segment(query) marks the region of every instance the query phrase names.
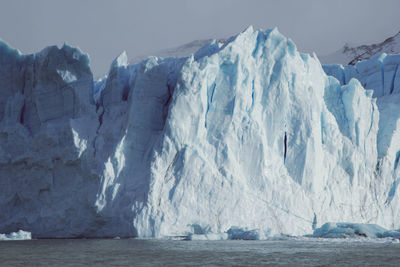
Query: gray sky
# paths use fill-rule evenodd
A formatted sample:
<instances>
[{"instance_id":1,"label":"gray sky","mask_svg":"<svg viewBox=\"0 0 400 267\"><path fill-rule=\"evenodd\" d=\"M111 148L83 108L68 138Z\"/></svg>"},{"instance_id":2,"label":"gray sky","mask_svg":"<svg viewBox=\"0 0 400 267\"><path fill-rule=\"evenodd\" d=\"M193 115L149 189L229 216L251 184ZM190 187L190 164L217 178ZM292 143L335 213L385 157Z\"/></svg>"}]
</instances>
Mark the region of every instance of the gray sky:
<instances>
[{"instance_id":1,"label":"gray sky","mask_svg":"<svg viewBox=\"0 0 400 267\"><path fill-rule=\"evenodd\" d=\"M96 77L106 73L111 62L121 51L126 50L129 58L151 54L162 49L177 46L196 39L223 38L233 35L252 25L256 28L268 29L277 26L280 32L294 40L300 51L327 54L340 48L347 42L353 44L368 44L382 41L400 31L400 0L394 0L274 0L245 0L241 1L229 0L200 0L196 1L186 0L145 0L141 1L129 0L115 0L111 1L99 0L0 0L0 38L24 53L37 52L46 46L54 44L61 45L65 42L77 46L90 55L92 69Z\"/></svg>"}]
</instances>

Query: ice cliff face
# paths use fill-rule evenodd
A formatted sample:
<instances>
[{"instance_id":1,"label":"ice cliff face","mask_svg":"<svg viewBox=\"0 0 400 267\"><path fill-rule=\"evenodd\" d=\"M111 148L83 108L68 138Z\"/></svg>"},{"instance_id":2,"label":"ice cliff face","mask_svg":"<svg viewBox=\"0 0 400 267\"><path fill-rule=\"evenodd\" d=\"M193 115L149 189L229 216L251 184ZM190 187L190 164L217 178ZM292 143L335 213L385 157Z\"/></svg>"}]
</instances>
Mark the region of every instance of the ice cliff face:
<instances>
[{"instance_id":1,"label":"ice cliff face","mask_svg":"<svg viewBox=\"0 0 400 267\"><path fill-rule=\"evenodd\" d=\"M87 230L87 226L93 219L89 211L93 205L98 184L98 175L91 172L93 163L91 143L96 134L97 120L91 93L93 86L93 79L88 64L88 57L76 49L66 46L60 49L56 47L49 47L37 54L25 56L1 43L0 48L0 174L1 181L0 192L0 228L6 233L18 228L31 229L38 236L47 236L51 237L80 235Z\"/></svg>"},{"instance_id":2,"label":"ice cliff face","mask_svg":"<svg viewBox=\"0 0 400 267\"><path fill-rule=\"evenodd\" d=\"M375 56L368 60L358 62L355 66L329 65L324 65L323 68L327 74L337 78L343 85L347 84L353 78L359 80L364 87L368 89L373 89L374 93L374 97L377 97L377 105L380 115L377 140L378 162L376 170L379 177L392 177L393 183L387 198L386 203L391 202L395 195L399 182L399 174L398 165L400 157L400 138L399 134L400 126L400 114L398 110L400 98L400 55L387 55L383 53Z\"/></svg>"},{"instance_id":3,"label":"ice cliff face","mask_svg":"<svg viewBox=\"0 0 400 267\"><path fill-rule=\"evenodd\" d=\"M363 86L367 89L372 89L374 92L374 97L380 97L393 94L400 94L400 68L398 67L400 63L400 55L388 55L384 54L379 54L368 60L358 62L355 66L349 65L344 66L336 64L332 65L324 65L323 68L327 74L336 77L342 84L347 84L353 77L360 81Z\"/></svg>"},{"instance_id":4,"label":"ice cliff face","mask_svg":"<svg viewBox=\"0 0 400 267\"><path fill-rule=\"evenodd\" d=\"M317 58L297 52L295 45L276 30L258 31L248 29L223 43L212 42L188 58L149 58L136 65L127 65L127 54L123 53L112 63L108 77L93 83L87 57L78 50L67 46L48 48L35 55L24 56L2 44L0 48L0 127L0 191L0 232L11 232L20 229L31 231L34 237L121 236L157 237L196 234L226 233L230 229L257 229L261 237L279 233L297 235L311 233L312 227L330 221L344 221L362 223L376 223L391 229L399 227L398 161L400 148L396 136L397 115L390 116L390 122L382 122L380 114L396 114L396 103L378 106L370 91L366 91L356 79L341 84L336 78L326 75Z\"/></svg>"}]
</instances>

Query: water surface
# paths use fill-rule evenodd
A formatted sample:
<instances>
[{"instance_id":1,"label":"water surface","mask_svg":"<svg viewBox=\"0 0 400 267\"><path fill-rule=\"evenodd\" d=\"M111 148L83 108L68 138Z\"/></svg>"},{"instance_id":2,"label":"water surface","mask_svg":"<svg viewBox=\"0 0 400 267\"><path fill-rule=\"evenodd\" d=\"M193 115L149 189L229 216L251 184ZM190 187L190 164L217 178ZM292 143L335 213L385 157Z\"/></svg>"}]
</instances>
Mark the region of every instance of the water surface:
<instances>
[{"instance_id":1,"label":"water surface","mask_svg":"<svg viewBox=\"0 0 400 267\"><path fill-rule=\"evenodd\" d=\"M0 242L0 266L151 266L249 266L272 265L304 265L323 266L327 265L376 266L400 266L400 244L389 243L363 242L315 241L293 240L265 241L182 241L123 239L118 240L110 239L73 239L69 240L41 240L19 241L6 241Z\"/></svg>"}]
</instances>

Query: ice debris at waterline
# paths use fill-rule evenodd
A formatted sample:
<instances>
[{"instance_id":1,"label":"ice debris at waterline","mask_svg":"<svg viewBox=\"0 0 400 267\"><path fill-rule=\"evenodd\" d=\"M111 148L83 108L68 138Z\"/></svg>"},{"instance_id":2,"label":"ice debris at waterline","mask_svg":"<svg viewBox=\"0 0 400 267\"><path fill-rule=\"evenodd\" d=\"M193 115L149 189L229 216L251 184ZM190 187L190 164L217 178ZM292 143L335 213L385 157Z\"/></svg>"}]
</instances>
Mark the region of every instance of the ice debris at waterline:
<instances>
[{"instance_id":1,"label":"ice debris at waterline","mask_svg":"<svg viewBox=\"0 0 400 267\"><path fill-rule=\"evenodd\" d=\"M370 239L381 239L400 240L400 229L396 230L388 230L375 224L348 223L342 222L334 223L330 222L322 225L321 227L314 230L313 234L309 234L302 236L291 236L283 234L272 235L268 232L264 232L259 229L245 229L238 227L232 227L224 233L214 234L216 233L209 232L209 229L203 229L196 225L192 225L194 231L187 233L187 236L179 236L169 237L169 239L182 240L266 240L264 239L273 240L285 240L290 239L297 240L301 240L301 238L307 238L304 240L309 240L316 239L320 240L333 239L361 239L365 238Z\"/></svg>"},{"instance_id":2,"label":"ice debris at waterline","mask_svg":"<svg viewBox=\"0 0 400 267\"><path fill-rule=\"evenodd\" d=\"M9 234L0 234L0 241L5 241L22 240L30 240L32 239L31 234L30 232L22 231L24 230L20 230L17 232L13 232Z\"/></svg>"},{"instance_id":3,"label":"ice debris at waterline","mask_svg":"<svg viewBox=\"0 0 400 267\"><path fill-rule=\"evenodd\" d=\"M111 64L108 76L95 82L89 66L89 58L78 49L65 45L61 48L49 47L34 55L23 55L0 42L0 232L13 232L23 227L37 237L152 237L185 236L194 231L192 225L197 225L209 234L222 235L235 226L241 229L257 229L263 235L305 235L329 220L379 224L388 229L400 229L398 180L400 176L399 165L400 150L398 97L396 89L377 105L372 91L365 90L357 79L352 79L343 86L336 78L326 75L317 57L299 53L294 43L275 30L257 31L250 28L222 43L212 42L187 58L163 58L150 57L136 65L130 65L124 52Z\"/></svg>"},{"instance_id":4,"label":"ice debris at waterline","mask_svg":"<svg viewBox=\"0 0 400 267\"><path fill-rule=\"evenodd\" d=\"M190 240L258 240L267 239L271 237L268 232L264 233L258 229L245 229L238 227L233 227L229 228L226 232L220 233L216 233L210 232L210 229L203 229L198 225L192 225L193 231L188 232L186 236L183 236L179 239Z\"/></svg>"},{"instance_id":5,"label":"ice debris at waterline","mask_svg":"<svg viewBox=\"0 0 400 267\"><path fill-rule=\"evenodd\" d=\"M389 231L375 224L367 224L349 223L340 223L326 223L319 228L315 230L313 234L307 237L330 238L355 238L359 237L378 238L389 238L400 239L400 230L393 231Z\"/></svg>"}]
</instances>

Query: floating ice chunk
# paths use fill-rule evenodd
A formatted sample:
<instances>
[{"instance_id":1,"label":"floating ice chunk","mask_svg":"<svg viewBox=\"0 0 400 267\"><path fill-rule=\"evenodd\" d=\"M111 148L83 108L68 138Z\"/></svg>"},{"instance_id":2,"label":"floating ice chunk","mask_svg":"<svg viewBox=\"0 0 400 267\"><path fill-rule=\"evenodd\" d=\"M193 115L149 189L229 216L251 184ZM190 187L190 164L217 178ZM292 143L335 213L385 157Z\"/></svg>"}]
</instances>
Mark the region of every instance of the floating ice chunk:
<instances>
[{"instance_id":1,"label":"floating ice chunk","mask_svg":"<svg viewBox=\"0 0 400 267\"><path fill-rule=\"evenodd\" d=\"M190 226L192 231L187 235L186 240L244 240L256 240L265 239L263 235L261 235L259 230L255 229L253 230L249 230L245 228L236 227L232 227L227 231L223 233L215 233L211 231L209 226L205 227L201 227L201 226L197 224L187 225Z\"/></svg>"},{"instance_id":2,"label":"floating ice chunk","mask_svg":"<svg viewBox=\"0 0 400 267\"><path fill-rule=\"evenodd\" d=\"M260 235L259 230L253 229L254 230L249 230L237 227L232 227L227 231L228 237L228 239L233 240L258 240L260 239Z\"/></svg>"},{"instance_id":3,"label":"floating ice chunk","mask_svg":"<svg viewBox=\"0 0 400 267\"><path fill-rule=\"evenodd\" d=\"M26 231L20 230L18 232L14 232L7 234L0 234L0 240L3 241L20 240L31 240L31 233Z\"/></svg>"},{"instance_id":4,"label":"floating ice chunk","mask_svg":"<svg viewBox=\"0 0 400 267\"><path fill-rule=\"evenodd\" d=\"M64 81L64 82L69 83L71 83L77 80L77 77L69 71L67 70L57 70L57 72Z\"/></svg>"},{"instance_id":5,"label":"floating ice chunk","mask_svg":"<svg viewBox=\"0 0 400 267\"><path fill-rule=\"evenodd\" d=\"M333 238L347 238L360 237L379 238L383 237L384 233L389 232L385 229L375 224L368 224L346 223L336 223L328 222L323 225L315 230L312 237Z\"/></svg>"},{"instance_id":6,"label":"floating ice chunk","mask_svg":"<svg viewBox=\"0 0 400 267\"><path fill-rule=\"evenodd\" d=\"M400 229L396 230L393 230L395 231L390 230L383 233L382 236L384 238L390 237L394 239L400 239Z\"/></svg>"},{"instance_id":7,"label":"floating ice chunk","mask_svg":"<svg viewBox=\"0 0 400 267\"><path fill-rule=\"evenodd\" d=\"M188 235L187 241L188 240L227 240L229 237L227 233L209 233L205 234L192 234Z\"/></svg>"}]
</instances>

